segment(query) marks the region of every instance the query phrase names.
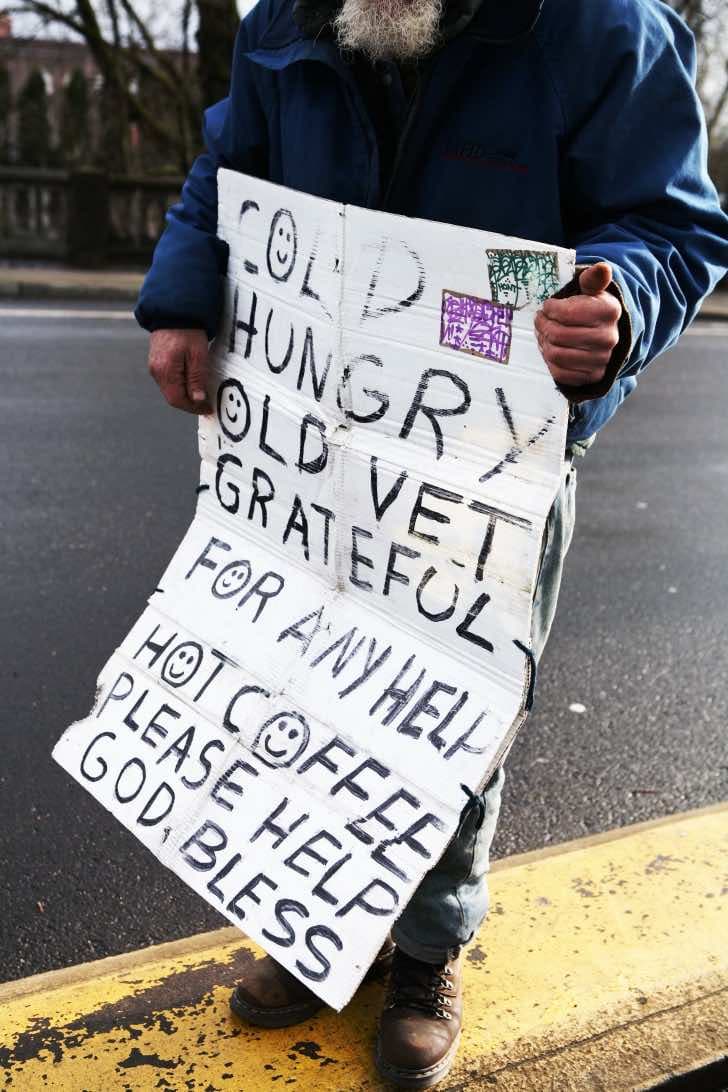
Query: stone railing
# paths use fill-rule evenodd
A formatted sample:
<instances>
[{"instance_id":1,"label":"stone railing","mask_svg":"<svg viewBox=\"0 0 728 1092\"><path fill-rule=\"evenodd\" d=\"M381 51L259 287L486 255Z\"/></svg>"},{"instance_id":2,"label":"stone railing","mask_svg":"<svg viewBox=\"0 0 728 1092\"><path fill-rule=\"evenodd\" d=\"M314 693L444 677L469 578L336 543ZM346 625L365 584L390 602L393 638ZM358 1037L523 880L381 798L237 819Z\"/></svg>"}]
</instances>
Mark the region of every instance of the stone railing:
<instances>
[{"instance_id":1,"label":"stone railing","mask_svg":"<svg viewBox=\"0 0 728 1092\"><path fill-rule=\"evenodd\" d=\"M67 233L69 197L69 174L63 171L42 169L26 170L11 168L0 168L0 257L21 258L63 258L67 256Z\"/></svg>"},{"instance_id":2,"label":"stone railing","mask_svg":"<svg viewBox=\"0 0 728 1092\"><path fill-rule=\"evenodd\" d=\"M147 262L164 225L164 210L178 198L181 187L180 179L112 176L93 170L72 171L0 167L0 258L20 260L61 260L79 266L133 265Z\"/></svg>"}]
</instances>

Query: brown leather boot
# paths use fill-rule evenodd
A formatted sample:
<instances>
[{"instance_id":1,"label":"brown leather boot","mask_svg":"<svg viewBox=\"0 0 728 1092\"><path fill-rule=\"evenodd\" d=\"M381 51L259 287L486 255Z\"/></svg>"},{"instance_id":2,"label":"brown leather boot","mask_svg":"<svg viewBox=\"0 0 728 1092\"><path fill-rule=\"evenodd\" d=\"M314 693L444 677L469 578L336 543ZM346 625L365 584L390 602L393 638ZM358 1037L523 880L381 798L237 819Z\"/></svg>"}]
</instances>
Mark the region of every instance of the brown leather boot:
<instances>
[{"instance_id":1,"label":"brown leather boot","mask_svg":"<svg viewBox=\"0 0 728 1092\"><path fill-rule=\"evenodd\" d=\"M376 1049L376 1062L380 1075L403 1088L427 1089L434 1086L446 1076L454 1061L460 1039L462 1012L461 958L457 951L447 963L434 965L416 960L397 949L393 960L389 991L381 1019Z\"/></svg>"},{"instance_id":2,"label":"brown leather boot","mask_svg":"<svg viewBox=\"0 0 728 1092\"><path fill-rule=\"evenodd\" d=\"M265 956L252 964L244 977L237 985L230 998L230 1007L237 1016L247 1023L262 1027L277 1028L295 1025L307 1019L326 1005L320 998L270 956ZM388 937L363 981L383 976L391 964L394 952L394 941Z\"/></svg>"}]
</instances>

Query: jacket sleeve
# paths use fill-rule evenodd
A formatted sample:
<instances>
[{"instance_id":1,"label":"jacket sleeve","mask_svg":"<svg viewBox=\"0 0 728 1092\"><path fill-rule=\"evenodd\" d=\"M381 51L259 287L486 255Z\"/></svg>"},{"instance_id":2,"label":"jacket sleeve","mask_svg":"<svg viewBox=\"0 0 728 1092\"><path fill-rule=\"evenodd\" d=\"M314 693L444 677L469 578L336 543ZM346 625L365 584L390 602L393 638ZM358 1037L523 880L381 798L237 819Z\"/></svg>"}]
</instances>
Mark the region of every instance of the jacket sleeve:
<instances>
[{"instance_id":1,"label":"jacket sleeve","mask_svg":"<svg viewBox=\"0 0 728 1092\"><path fill-rule=\"evenodd\" d=\"M216 334L222 310L223 282L228 260L228 246L217 238L217 171L222 166L263 177L266 162L264 126L250 64L243 55L247 47L248 27L245 19L238 34L233 62L233 77L230 97L206 110L203 129L206 149L195 161L185 182L180 202L168 210L165 230L155 250L151 267L143 284L135 313L139 325L150 331L165 328L203 328L211 340Z\"/></svg>"},{"instance_id":2,"label":"jacket sleeve","mask_svg":"<svg viewBox=\"0 0 728 1092\"><path fill-rule=\"evenodd\" d=\"M553 75L562 100L566 133L563 164L564 217L570 245L576 248L578 264L587 265L600 260L610 261L629 319L631 345L624 346L607 379L607 389L616 377L636 376L651 360L674 343L728 267L728 223L707 172L707 139L702 109L695 90L695 47L689 28L668 8L651 0L591 0L580 5L581 45L599 51L595 73L585 74L584 66L564 57Z\"/></svg>"}]
</instances>

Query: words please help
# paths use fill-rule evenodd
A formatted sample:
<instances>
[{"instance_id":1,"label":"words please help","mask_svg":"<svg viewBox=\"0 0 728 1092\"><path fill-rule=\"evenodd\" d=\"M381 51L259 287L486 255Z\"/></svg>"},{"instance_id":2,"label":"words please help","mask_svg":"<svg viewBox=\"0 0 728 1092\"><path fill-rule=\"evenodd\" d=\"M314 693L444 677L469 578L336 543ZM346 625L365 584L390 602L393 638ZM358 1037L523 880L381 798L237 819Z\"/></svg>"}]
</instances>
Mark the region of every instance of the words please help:
<instances>
[{"instance_id":1,"label":"words please help","mask_svg":"<svg viewBox=\"0 0 728 1092\"><path fill-rule=\"evenodd\" d=\"M219 175L219 233L231 249L224 312L215 348L210 394L215 415L200 420L201 484L194 520L143 614L101 673L95 708L56 745L54 758L177 875L336 1009L349 1001L387 933L456 831L469 792L481 791L507 750L527 711L532 669L529 628L544 526L563 474L567 408L538 352L532 318L541 301L573 278L574 253L486 233L338 205L224 170Z\"/></svg>"}]
</instances>

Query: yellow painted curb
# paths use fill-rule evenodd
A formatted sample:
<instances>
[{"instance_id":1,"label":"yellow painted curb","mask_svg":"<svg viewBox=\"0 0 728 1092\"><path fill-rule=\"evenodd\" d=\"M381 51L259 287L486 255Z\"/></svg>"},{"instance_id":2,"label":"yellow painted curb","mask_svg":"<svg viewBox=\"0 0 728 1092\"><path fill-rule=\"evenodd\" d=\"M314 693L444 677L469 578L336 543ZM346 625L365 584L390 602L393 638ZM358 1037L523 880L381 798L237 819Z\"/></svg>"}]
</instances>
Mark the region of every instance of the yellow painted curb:
<instances>
[{"instance_id":1,"label":"yellow painted curb","mask_svg":"<svg viewBox=\"0 0 728 1092\"><path fill-rule=\"evenodd\" d=\"M458 1063L441 1087L450 1092L491 1088L513 1092L647 1089L674 1073L684 1073L726 1054L728 1046L728 804L501 861L492 875L492 913L466 960L466 1021ZM292 1087L319 1092L362 1092L382 1088L370 1060L382 985L369 984L341 1016L328 1012L295 1028L273 1031L245 1028L230 1015L226 1003L231 985L260 950L234 929L225 930L0 987L0 1068L9 1089L108 1092L158 1089L243 1092Z\"/></svg>"}]
</instances>

